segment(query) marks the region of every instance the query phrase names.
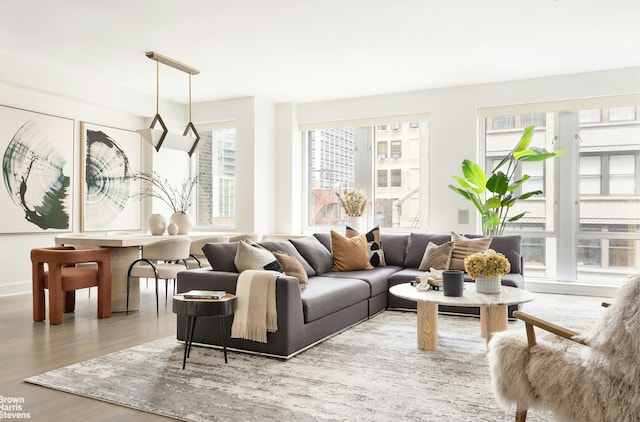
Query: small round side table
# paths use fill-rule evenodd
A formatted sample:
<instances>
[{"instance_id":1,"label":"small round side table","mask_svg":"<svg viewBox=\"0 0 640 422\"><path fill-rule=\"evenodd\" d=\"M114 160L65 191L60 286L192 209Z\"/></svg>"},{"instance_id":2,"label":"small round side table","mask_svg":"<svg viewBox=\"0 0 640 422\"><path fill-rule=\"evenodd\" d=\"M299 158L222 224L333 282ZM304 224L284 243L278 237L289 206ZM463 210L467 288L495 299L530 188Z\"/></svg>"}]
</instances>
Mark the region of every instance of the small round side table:
<instances>
[{"instance_id":1,"label":"small round side table","mask_svg":"<svg viewBox=\"0 0 640 422\"><path fill-rule=\"evenodd\" d=\"M220 332L223 346L225 365L227 362L227 352L224 339L225 337L223 319L233 314L236 308L236 296L227 292L226 295L220 299L204 299L186 298L182 295L177 295L173 296L173 312L179 315L187 316L186 327L186 338L182 369L185 369L186 363L186 359L189 358L197 317L218 317L220 324Z\"/></svg>"}]
</instances>

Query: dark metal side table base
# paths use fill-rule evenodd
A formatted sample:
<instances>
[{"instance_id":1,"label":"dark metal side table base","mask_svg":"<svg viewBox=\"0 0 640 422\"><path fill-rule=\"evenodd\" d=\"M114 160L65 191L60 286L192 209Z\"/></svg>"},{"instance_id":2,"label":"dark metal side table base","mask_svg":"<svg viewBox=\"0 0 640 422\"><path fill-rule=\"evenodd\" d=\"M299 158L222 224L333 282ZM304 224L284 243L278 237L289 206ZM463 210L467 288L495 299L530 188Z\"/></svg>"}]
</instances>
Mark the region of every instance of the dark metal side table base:
<instances>
[{"instance_id":1,"label":"dark metal side table base","mask_svg":"<svg viewBox=\"0 0 640 422\"><path fill-rule=\"evenodd\" d=\"M186 326L186 335L185 346L182 369L185 369L186 361L190 354L196 323L198 317L218 317L222 342L225 363L227 363L227 355L223 319L233 314L236 308L236 299L235 295L227 293L222 299L187 299L180 295L173 296L173 313L187 317Z\"/></svg>"}]
</instances>

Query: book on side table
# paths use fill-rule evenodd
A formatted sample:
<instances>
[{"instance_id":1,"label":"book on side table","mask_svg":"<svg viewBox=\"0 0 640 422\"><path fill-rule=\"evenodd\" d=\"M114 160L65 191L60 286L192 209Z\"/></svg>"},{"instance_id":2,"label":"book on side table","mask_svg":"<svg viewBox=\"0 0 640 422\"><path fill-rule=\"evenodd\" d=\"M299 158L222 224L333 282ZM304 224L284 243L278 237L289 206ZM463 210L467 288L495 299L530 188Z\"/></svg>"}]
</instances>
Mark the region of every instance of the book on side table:
<instances>
[{"instance_id":1,"label":"book on side table","mask_svg":"<svg viewBox=\"0 0 640 422\"><path fill-rule=\"evenodd\" d=\"M192 290L183 294L185 299L220 299L224 297L226 293L225 291L221 291L199 290Z\"/></svg>"}]
</instances>

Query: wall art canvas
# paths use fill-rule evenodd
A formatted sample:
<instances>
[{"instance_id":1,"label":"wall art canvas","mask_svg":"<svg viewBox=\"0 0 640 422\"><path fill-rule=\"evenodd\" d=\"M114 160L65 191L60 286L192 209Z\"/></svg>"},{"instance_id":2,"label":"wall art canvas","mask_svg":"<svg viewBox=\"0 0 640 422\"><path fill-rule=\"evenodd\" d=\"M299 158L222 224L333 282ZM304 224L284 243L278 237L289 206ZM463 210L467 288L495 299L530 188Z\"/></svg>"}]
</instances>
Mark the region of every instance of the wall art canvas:
<instances>
[{"instance_id":1,"label":"wall art canvas","mask_svg":"<svg viewBox=\"0 0 640 422\"><path fill-rule=\"evenodd\" d=\"M134 173L141 170L141 136L136 132L83 122L81 128L83 139L82 226L82 231L136 231L141 229L141 204L139 198L135 197L139 190L139 181L132 178Z\"/></svg>"},{"instance_id":2,"label":"wall art canvas","mask_svg":"<svg viewBox=\"0 0 640 422\"><path fill-rule=\"evenodd\" d=\"M2 206L2 218L0 218L0 233L24 233L48 231L70 231L72 227L72 207L74 180L73 174L74 164L74 120L5 106L0 106L0 150L2 154L3 180L0 195Z\"/></svg>"}]
</instances>

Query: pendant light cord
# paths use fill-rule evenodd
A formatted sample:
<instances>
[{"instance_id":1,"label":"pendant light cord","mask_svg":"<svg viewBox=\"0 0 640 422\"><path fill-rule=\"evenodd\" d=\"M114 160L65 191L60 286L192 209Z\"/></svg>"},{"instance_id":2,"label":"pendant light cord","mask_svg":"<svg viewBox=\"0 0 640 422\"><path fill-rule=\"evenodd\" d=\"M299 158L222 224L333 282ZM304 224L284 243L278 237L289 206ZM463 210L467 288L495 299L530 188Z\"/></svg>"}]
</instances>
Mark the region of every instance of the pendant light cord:
<instances>
[{"instance_id":1,"label":"pendant light cord","mask_svg":"<svg viewBox=\"0 0 640 422\"><path fill-rule=\"evenodd\" d=\"M192 93L191 86L191 73L189 73L189 122L192 122L192 96L191 91Z\"/></svg>"},{"instance_id":2,"label":"pendant light cord","mask_svg":"<svg viewBox=\"0 0 640 422\"><path fill-rule=\"evenodd\" d=\"M156 61L156 114L159 114L159 61Z\"/></svg>"}]
</instances>

